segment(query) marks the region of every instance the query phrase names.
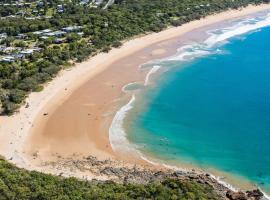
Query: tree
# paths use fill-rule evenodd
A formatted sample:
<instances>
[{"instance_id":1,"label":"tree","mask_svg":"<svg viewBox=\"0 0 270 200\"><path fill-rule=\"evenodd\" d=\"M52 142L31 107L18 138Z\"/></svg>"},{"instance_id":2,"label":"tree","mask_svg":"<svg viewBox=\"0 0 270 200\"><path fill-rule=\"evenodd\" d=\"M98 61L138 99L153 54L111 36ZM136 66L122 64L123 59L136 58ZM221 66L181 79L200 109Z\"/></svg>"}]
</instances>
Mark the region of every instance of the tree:
<instances>
[{"instance_id":1,"label":"tree","mask_svg":"<svg viewBox=\"0 0 270 200\"><path fill-rule=\"evenodd\" d=\"M68 43L74 42L80 39L80 36L78 34L74 33L70 33L69 35L68 33L67 40Z\"/></svg>"}]
</instances>

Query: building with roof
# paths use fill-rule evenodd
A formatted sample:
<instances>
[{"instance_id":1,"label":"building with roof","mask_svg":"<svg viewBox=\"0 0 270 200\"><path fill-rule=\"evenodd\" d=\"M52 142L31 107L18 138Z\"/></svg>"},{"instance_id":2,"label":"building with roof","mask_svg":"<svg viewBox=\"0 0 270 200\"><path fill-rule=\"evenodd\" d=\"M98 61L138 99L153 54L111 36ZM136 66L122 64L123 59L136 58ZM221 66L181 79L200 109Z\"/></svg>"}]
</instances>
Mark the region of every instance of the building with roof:
<instances>
[{"instance_id":1,"label":"building with roof","mask_svg":"<svg viewBox=\"0 0 270 200\"><path fill-rule=\"evenodd\" d=\"M80 31L82 28L82 26L71 26L67 27L61 29L66 32L67 32L67 33Z\"/></svg>"},{"instance_id":2,"label":"building with roof","mask_svg":"<svg viewBox=\"0 0 270 200\"><path fill-rule=\"evenodd\" d=\"M2 57L0 60L2 62L9 62L7 63L14 62L15 61L15 57L13 56L4 56L6 57Z\"/></svg>"},{"instance_id":3,"label":"building with roof","mask_svg":"<svg viewBox=\"0 0 270 200\"><path fill-rule=\"evenodd\" d=\"M67 33L63 31L55 31L53 32L45 33L44 36L49 36L50 37L51 36L56 37L60 37L65 35Z\"/></svg>"}]
</instances>

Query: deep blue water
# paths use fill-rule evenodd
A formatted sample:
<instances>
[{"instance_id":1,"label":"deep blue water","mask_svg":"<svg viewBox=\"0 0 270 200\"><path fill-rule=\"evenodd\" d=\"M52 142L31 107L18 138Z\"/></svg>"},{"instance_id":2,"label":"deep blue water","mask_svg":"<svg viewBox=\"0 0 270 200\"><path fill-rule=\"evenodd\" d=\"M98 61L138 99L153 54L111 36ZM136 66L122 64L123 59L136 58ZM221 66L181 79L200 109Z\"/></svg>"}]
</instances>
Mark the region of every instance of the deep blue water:
<instances>
[{"instance_id":1,"label":"deep blue water","mask_svg":"<svg viewBox=\"0 0 270 200\"><path fill-rule=\"evenodd\" d=\"M163 74L158 81L158 87L149 88L144 92L143 97L147 103L135 104L135 110L141 111L133 113L127 129L129 140L138 145L142 151L147 151L164 160L170 160L195 164L203 168L210 166L229 173L243 176L261 187L270 191L270 37L270 28L264 28L259 31L247 34L241 37L233 38L226 44L220 47L223 53L205 56L185 63L179 62L173 64L178 66Z\"/></svg>"}]
</instances>

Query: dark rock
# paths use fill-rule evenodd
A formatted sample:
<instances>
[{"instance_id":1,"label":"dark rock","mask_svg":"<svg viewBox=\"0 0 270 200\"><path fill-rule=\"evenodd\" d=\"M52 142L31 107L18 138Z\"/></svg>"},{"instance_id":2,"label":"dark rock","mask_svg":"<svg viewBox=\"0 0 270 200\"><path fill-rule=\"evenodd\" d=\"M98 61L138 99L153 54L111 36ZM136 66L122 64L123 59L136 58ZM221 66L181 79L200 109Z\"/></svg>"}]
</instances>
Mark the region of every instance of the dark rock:
<instances>
[{"instance_id":1,"label":"dark rock","mask_svg":"<svg viewBox=\"0 0 270 200\"><path fill-rule=\"evenodd\" d=\"M248 200L248 199L244 193L243 192L239 192L227 191L226 196L228 199L233 200Z\"/></svg>"},{"instance_id":2,"label":"dark rock","mask_svg":"<svg viewBox=\"0 0 270 200\"><path fill-rule=\"evenodd\" d=\"M196 179L198 177L195 175L188 175L188 178L191 180Z\"/></svg>"},{"instance_id":3,"label":"dark rock","mask_svg":"<svg viewBox=\"0 0 270 200\"><path fill-rule=\"evenodd\" d=\"M109 169L111 168L105 168L99 172L102 174L111 175L114 173Z\"/></svg>"},{"instance_id":4,"label":"dark rock","mask_svg":"<svg viewBox=\"0 0 270 200\"><path fill-rule=\"evenodd\" d=\"M114 175L118 176L122 175L122 170L118 168L107 167L105 168L104 169L100 171L100 173L108 175Z\"/></svg>"},{"instance_id":5,"label":"dark rock","mask_svg":"<svg viewBox=\"0 0 270 200\"><path fill-rule=\"evenodd\" d=\"M246 192L248 197L250 198L254 198L255 200L259 200L260 199L264 196L262 192L258 189L252 191L248 191Z\"/></svg>"},{"instance_id":6,"label":"dark rock","mask_svg":"<svg viewBox=\"0 0 270 200\"><path fill-rule=\"evenodd\" d=\"M183 176L185 174L181 171L175 171L173 174L173 176L178 177Z\"/></svg>"}]
</instances>

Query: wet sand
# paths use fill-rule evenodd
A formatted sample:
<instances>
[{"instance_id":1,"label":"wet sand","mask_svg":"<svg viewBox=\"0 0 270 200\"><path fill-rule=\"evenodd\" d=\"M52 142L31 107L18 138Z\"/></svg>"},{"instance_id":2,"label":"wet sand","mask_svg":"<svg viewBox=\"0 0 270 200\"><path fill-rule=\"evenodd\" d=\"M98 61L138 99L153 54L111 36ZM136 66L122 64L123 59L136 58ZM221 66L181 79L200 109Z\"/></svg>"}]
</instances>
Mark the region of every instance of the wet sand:
<instances>
[{"instance_id":1,"label":"wet sand","mask_svg":"<svg viewBox=\"0 0 270 200\"><path fill-rule=\"evenodd\" d=\"M35 126L31 131L31 136L26 143L26 147L28 154L36 154L43 158L47 158L55 155L70 156L74 153L83 157L91 155L103 159L111 158L115 159L119 158L131 161L134 161L134 158L126 156L124 152L114 152L111 147L108 137L108 133L109 127L115 114L122 106L128 102L131 96L129 94L122 92L122 88L130 82L139 82L143 83L148 70L139 70L140 65L150 60L170 55L176 51L180 41L172 40L152 45L133 54L115 61L107 68L103 72L98 74L86 82L72 93L65 101L55 106L45 108L34 122Z\"/></svg>"}]
</instances>

